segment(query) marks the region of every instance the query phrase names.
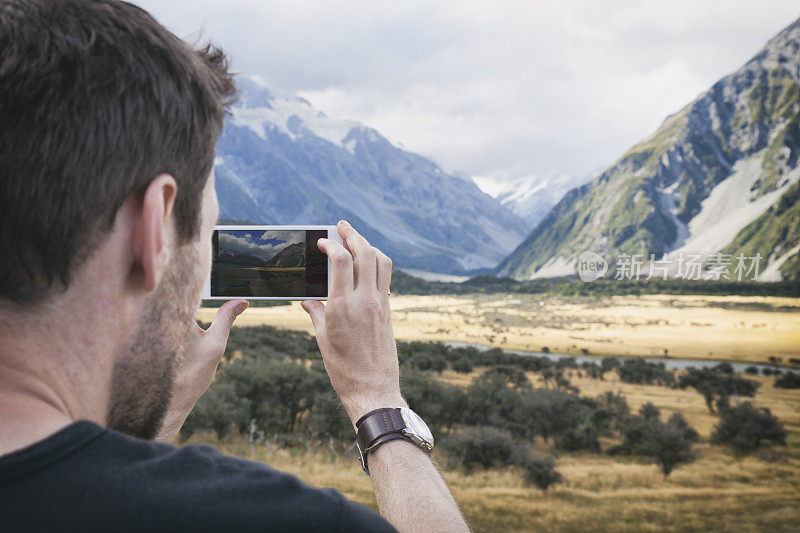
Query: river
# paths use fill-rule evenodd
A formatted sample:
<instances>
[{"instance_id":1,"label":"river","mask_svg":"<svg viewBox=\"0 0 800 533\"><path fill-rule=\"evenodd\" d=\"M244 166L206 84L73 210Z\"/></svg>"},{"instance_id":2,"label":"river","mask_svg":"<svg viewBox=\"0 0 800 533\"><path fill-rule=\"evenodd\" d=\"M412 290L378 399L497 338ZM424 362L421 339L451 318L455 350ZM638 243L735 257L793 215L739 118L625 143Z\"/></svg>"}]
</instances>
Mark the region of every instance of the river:
<instances>
[{"instance_id":1,"label":"river","mask_svg":"<svg viewBox=\"0 0 800 533\"><path fill-rule=\"evenodd\" d=\"M504 349L504 352L525 356L544 357L555 361L565 358L573 358L580 364L584 362L592 362L596 363L607 357L614 357L620 360L634 358L654 363L663 363L666 368L674 370L684 370L690 368L701 368L714 366L724 362L730 363L736 373L744 373L745 368L752 366L757 367L760 374L765 367L772 370L779 369L783 371L800 371L800 368L787 366L758 363L747 363L717 360L701 359L688 359L669 357L608 356L589 356L525 351ZM486 350L490 348L484 345L462 342L451 341L443 343L453 347L473 347L480 350Z\"/></svg>"}]
</instances>

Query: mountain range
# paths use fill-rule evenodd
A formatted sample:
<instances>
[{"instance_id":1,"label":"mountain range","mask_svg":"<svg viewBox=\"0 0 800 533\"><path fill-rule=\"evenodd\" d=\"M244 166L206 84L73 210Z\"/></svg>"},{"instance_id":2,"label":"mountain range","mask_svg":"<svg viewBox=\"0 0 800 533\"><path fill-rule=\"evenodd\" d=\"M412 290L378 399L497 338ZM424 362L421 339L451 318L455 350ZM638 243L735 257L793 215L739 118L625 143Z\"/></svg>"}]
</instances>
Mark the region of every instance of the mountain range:
<instances>
[{"instance_id":1,"label":"mountain range","mask_svg":"<svg viewBox=\"0 0 800 533\"><path fill-rule=\"evenodd\" d=\"M445 171L429 159L407 151L393 144L375 130L355 121L330 118L300 97L278 97L251 78L240 76L237 81L241 96L227 120L217 146L215 165L216 186L220 204L221 221L260 224L334 224L340 219L346 219L374 245L385 251L397 266L449 273L459 273L493 267L520 243L530 227L517 215L483 192L467 177Z\"/></svg>"},{"instance_id":2,"label":"mountain range","mask_svg":"<svg viewBox=\"0 0 800 533\"><path fill-rule=\"evenodd\" d=\"M476 177L472 178L481 190L485 192L523 219L529 227L535 227L561 199L568 191L589 181L592 176L578 176L567 174L562 174L544 178L536 176L519 178L510 180L501 180L484 177Z\"/></svg>"},{"instance_id":3,"label":"mountain range","mask_svg":"<svg viewBox=\"0 0 800 533\"><path fill-rule=\"evenodd\" d=\"M494 269L497 275L524 279L575 274L578 255L588 250L600 255L612 265L635 254L666 263L674 263L681 254L697 253L708 259L714 254L762 256L760 280L797 279L800 275L800 193L798 156L800 152L800 19L776 35L756 55L735 72L723 78L675 114L668 117L654 133L630 149L592 181L568 191L515 250Z\"/></svg>"},{"instance_id":4,"label":"mountain range","mask_svg":"<svg viewBox=\"0 0 800 533\"><path fill-rule=\"evenodd\" d=\"M266 266L273 267L303 267L306 265L305 246L304 242L292 244L283 249L270 259L266 264Z\"/></svg>"}]
</instances>

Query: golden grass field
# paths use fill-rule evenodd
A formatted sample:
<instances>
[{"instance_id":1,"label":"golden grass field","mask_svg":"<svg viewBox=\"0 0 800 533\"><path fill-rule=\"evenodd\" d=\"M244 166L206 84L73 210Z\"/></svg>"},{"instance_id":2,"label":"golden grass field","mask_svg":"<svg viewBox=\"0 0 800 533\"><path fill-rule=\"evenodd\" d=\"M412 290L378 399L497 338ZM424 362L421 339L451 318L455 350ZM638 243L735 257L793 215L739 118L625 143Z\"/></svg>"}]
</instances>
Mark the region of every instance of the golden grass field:
<instances>
[{"instance_id":1,"label":"golden grass field","mask_svg":"<svg viewBox=\"0 0 800 533\"><path fill-rule=\"evenodd\" d=\"M534 446L539 453L553 453L565 481L545 492L523 485L520 473L510 469L466 474L458 470L443 472L474 531L800 531L800 390L774 389L772 377L755 377L761 384L753 403L771 408L788 430L787 446L767 448L746 457L736 457L728 448L702 443L695 445L696 461L680 466L665 480L654 463L644 458L582 453L561 455L538 440ZM763 362L770 356L800 358L800 299L720 296L709 297L664 295L591 299L541 299L528 295L481 295L473 296L392 296L393 320L398 339L450 340L478 343L508 348L538 350L547 345L554 352L579 353L582 348L593 354L634 355L670 355L692 358ZM208 434L193 437L192 441L210 442L228 453L259 460L296 475L314 486L334 487L351 498L376 508L371 486L356 460L325 451L305 452L258 447L253 454L246 440L238 436L221 442ZM604 382L581 377L575 372L570 379L584 395L594 396L606 391L622 391L633 411L648 401L662 408L662 417L679 410L707 441L717 420L709 412L702 397L694 391L621 383L609 372ZM251 308L237 319L237 326L265 324L313 332L309 318L295 303L291 307ZM481 369L468 376L446 371L440 379L467 386ZM209 321L215 310L203 309L197 318ZM540 387L538 374L529 374L533 383Z\"/></svg>"},{"instance_id":2,"label":"golden grass field","mask_svg":"<svg viewBox=\"0 0 800 533\"><path fill-rule=\"evenodd\" d=\"M460 341L523 350L538 351L545 347L554 352L578 354L585 350L592 354L662 356L665 352L674 357L757 362L766 362L768 357L800 358L800 298L721 296L683 296L663 295L563 298L513 294L494 295L440 296L421 296L399 295L391 297L392 317L397 339L409 340ZM266 324L314 333L310 320L297 302L288 307L250 308L236 320L238 325ZM197 318L210 322L215 309L201 309Z\"/></svg>"},{"instance_id":3,"label":"golden grass field","mask_svg":"<svg viewBox=\"0 0 800 533\"><path fill-rule=\"evenodd\" d=\"M522 483L520 474L512 469L465 474L459 471L445 471L444 475L474 531L797 531L800 526L800 391L775 389L770 378L758 377L761 384L754 403L770 407L783 422L789 434L786 446L767 449L748 457L736 457L726 448L702 443L695 446L696 461L680 466L665 480L655 464L645 458L610 456L600 454L566 454L555 457L565 481L545 493ZM350 498L377 509L369 480L362 472L355 458L343 457L324 450L311 453L259 446L253 455L247 442L239 436L220 442L208 434L193 437L192 442L210 442L228 453L265 462L278 469L292 473L311 485L336 488ZM584 395L592 396L607 390L622 391L633 409L648 401L662 407L662 415L679 410L706 440L715 422L700 395L690 390L676 390L655 386L634 385L572 377ZM475 377L445 372L442 379L464 385ZM537 440L537 452L556 453Z\"/></svg>"}]
</instances>

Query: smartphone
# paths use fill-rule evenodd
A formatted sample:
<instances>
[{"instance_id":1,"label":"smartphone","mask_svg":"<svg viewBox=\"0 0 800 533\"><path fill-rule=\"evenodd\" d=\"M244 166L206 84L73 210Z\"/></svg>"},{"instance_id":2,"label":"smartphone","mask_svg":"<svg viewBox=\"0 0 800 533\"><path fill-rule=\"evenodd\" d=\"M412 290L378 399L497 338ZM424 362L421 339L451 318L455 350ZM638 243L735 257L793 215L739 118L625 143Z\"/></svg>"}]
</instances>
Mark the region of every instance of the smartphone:
<instances>
[{"instance_id":1,"label":"smartphone","mask_svg":"<svg viewBox=\"0 0 800 533\"><path fill-rule=\"evenodd\" d=\"M336 226L217 225L214 230L212 238L213 252L211 274L204 291L203 299L218 300L240 298L251 300L327 300L330 277L330 260L317 246L318 239L325 238L342 242Z\"/></svg>"}]
</instances>

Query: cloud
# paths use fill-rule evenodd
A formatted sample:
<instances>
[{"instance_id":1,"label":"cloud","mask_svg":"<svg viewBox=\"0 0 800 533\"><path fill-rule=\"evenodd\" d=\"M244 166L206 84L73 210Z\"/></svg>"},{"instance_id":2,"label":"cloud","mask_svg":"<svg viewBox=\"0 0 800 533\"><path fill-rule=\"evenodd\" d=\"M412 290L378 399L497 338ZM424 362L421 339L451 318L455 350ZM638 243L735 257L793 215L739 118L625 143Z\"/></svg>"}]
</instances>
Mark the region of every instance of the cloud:
<instances>
[{"instance_id":1,"label":"cloud","mask_svg":"<svg viewBox=\"0 0 800 533\"><path fill-rule=\"evenodd\" d=\"M800 14L796 1L664 0L499 1L351 1L173 0L169 2L137 1L180 36L196 37L198 30L228 50L238 71L257 75L276 91L301 94L329 116L362 120L405 148L431 157L447 169L503 179L561 173L584 174L610 164L622 153L719 78L739 67L771 37Z\"/></svg>"},{"instance_id":2,"label":"cloud","mask_svg":"<svg viewBox=\"0 0 800 533\"><path fill-rule=\"evenodd\" d=\"M271 242L253 242L251 234L236 235L228 231L220 231L219 236L219 249L225 251L234 252L240 254L244 253L253 255L267 261L276 255L285 248L293 244L304 242L304 235L295 231L283 231L285 232L271 231L267 232L260 236L260 241L273 241Z\"/></svg>"}]
</instances>

